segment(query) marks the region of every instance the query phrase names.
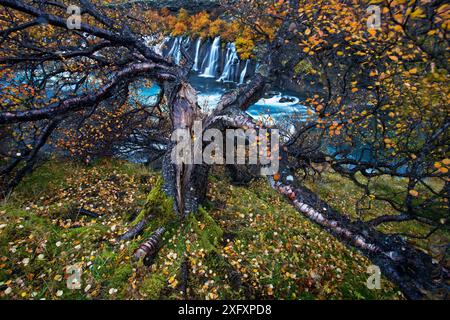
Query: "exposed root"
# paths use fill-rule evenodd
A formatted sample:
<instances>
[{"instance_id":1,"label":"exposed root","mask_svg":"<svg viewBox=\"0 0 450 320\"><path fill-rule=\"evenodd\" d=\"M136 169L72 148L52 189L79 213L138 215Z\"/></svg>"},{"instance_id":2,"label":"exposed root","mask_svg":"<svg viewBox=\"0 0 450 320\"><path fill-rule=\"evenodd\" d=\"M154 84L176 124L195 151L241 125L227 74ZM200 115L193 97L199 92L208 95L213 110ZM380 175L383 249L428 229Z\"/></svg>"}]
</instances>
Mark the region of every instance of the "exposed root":
<instances>
[{"instance_id":1,"label":"exposed root","mask_svg":"<svg viewBox=\"0 0 450 320\"><path fill-rule=\"evenodd\" d=\"M189 264L188 259L189 258L185 257L181 265L181 269L180 272L181 279L180 290L182 291L183 295L183 299L187 300L187 293L189 274Z\"/></svg>"},{"instance_id":2,"label":"exposed root","mask_svg":"<svg viewBox=\"0 0 450 320\"><path fill-rule=\"evenodd\" d=\"M100 215L96 213L86 209L80 208L77 212L78 215L82 215L87 216L91 218L96 219L100 217Z\"/></svg>"},{"instance_id":3,"label":"exposed root","mask_svg":"<svg viewBox=\"0 0 450 320\"><path fill-rule=\"evenodd\" d=\"M148 222L153 216L150 215L145 217L138 223L133 227L126 232L118 238L119 241L123 241L129 240L135 237L141 233L144 229Z\"/></svg>"},{"instance_id":4,"label":"exposed root","mask_svg":"<svg viewBox=\"0 0 450 320\"><path fill-rule=\"evenodd\" d=\"M160 244L162 236L165 231L165 227L160 227L145 241L138 247L134 254L134 259L137 261L144 259L144 265L149 266L153 261L155 257L161 246Z\"/></svg>"}]
</instances>

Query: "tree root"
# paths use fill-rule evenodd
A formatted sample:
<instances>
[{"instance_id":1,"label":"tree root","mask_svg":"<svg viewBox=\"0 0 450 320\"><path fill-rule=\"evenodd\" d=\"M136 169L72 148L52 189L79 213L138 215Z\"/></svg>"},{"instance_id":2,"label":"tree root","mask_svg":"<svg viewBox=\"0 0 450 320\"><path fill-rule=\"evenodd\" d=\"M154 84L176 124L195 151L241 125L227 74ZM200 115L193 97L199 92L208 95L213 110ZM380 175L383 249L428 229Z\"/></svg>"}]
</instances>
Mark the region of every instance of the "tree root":
<instances>
[{"instance_id":1,"label":"tree root","mask_svg":"<svg viewBox=\"0 0 450 320\"><path fill-rule=\"evenodd\" d=\"M211 253L212 257L218 260L222 266L224 274L227 275L232 289L236 291L242 290L245 296L245 298L249 300L254 299L260 299L260 297L257 293L253 287L243 280L242 274L232 265L231 265L229 261L222 256L215 252Z\"/></svg>"},{"instance_id":2,"label":"tree root","mask_svg":"<svg viewBox=\"0 0 450 320\"><path fill-rule=\"evenodd\" d=\"M183 294L183 299L187 300L188 295L187 294L188 283L189 277L189 264L188 259L189 258L185 257L181 265L180 274L181 281L180 288Z\"/></svg>"},{"instance_id":3,"label":"tree root","mask_svg":"<svg viewBox=\"0 0 450 320\"><path fill-rule=\"evenodd\" d=\"M144 217L144 218L140 221L133 227L123 234L117 239L120 241L126 241L131 239L135 237L141 233L144 229L148 222L153 216L152 215Z\"/></svg>"},{"instance_id":4,"label":"tree root","mask_svg":"<svg viewBox=\"0 0 450 320\"><path fill-rule=\"evenodd\" d=\"M165 231L165 227L159 227L148 239L141 244L135 252L133 257L137 262L143 258L144 262L144 265L149 266L151 265L158 252L161 247L161 243L162 236Z\"/></svg>"},{"instance_id":5,"label":"tree root","mask_svg":"<svg viewBox=\"0 0 450 320\"><path fill-rule=\"evenodd\" d=\"M101 217L100 215L96 213L85 209L81 208L77 210L77 214L80 215L82 215L90 217L94 219Z\"/></svg>"}]
</instances>

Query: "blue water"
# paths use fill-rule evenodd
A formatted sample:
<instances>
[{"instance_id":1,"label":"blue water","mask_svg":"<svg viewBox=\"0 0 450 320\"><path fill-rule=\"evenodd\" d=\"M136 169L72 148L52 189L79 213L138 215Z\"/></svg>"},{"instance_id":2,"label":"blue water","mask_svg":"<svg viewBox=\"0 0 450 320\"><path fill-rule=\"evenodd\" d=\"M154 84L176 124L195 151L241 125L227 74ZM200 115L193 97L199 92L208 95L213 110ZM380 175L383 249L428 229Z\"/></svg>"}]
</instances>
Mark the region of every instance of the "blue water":
<instances>
[{"instance_id":1,"label":"blue water","mask_svg":"<svg viewBox=\"0 0 450 320\"><path fill-rule=\"evenodd\" d=\"M261 99L256 103L248 108L247 114L255 120L260 120L268 124L276 124L278 125L295 121L303 121L306 116L306 107L301 104L301 98L290 92L278 92L278 94L266 97ZM197 92L199 105L204 112L211 112L215 107L224 93L237 87L236 83L227 83L219 82L212 78L207 78L196 75L190 76L190 82ZM150 104L154 103L156 95L160 92L160 87L155 84L151 88L142 87L137 90L138 95L141 102L146 104ZM285 99L285 101L280 101L280 99Z\"/></svg>"},{"instance_id":2,"label":"blue water","mask_svg":"<svg viewBox=\"0 0 450 320\"><path fill-rule=\"evenodd\" d=\"M149 87L140 87L140 88L136 90L137 95L139 98L139 102L140 102L146 105L153 105L156 103L157 97L160 92L161 88L158 85L154 84L153 86ZM132 100L135 98L131 98Z\"/></svg>"},{"instance_id":3,"label":"blue water","mask_svg":"<svg viewBox=\"0 0 450 320\"><path fill-rule=\"evenodd\" d=\"M293 96L280 94L280 95L267 99L263 98L249 108L247 112L253 119L260 120L269 124L288 124L297 121L304 121L307 116L306 112L307 108L303 105L301 105L299 99L294 99L299 101L289 102L280 102L279 100L284 97L291 98L296 98Z\"/></svg>"}]
</instances>

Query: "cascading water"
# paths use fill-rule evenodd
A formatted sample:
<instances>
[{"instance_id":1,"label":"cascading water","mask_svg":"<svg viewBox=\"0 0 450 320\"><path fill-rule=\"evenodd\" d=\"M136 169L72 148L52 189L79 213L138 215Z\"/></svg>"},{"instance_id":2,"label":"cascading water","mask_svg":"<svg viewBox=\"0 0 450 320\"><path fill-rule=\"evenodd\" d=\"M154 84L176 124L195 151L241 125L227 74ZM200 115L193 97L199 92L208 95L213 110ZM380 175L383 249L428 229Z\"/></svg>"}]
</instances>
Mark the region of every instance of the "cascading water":
<instances>
[{"instance_id":1,"label":"cascading water","mask_svg":"<svg viewBox=\"0 0 450 320\"><path fill-rule=\"evenodd\" d=\"M246 62L245 66L240 75L239 84L243 84L244 82L247 71L249 60L246 60Z\"/></svg>"},{"instance_id":2,"label":"cascading water","mask_svg":"<svg viewBox=\"0 0 450 320\"><path fill-rule=\"evenodd\" d=\"M226 48L226 53L225 60L224 60L226 65L228 65L228 63L230 55L231 47L230 48L230 43L227 43ZM226 67L225 65L225 68L222 70L225 71Z\"/></svg>"},{"instance_id":3,"label":"cascading water","mask_svg":"<svg viewBox=\"0 0 450 320\"><path fill-rule=\"evenodd\" d=\"M235 80L235 75L237 67L238 67L239 59L236 48L234 44L235 43L228 43L227 46L226 63L222 74L218 80L218 81L231 82Z\"/></svg>"},{"instance_id":4,"label":"cascading water","mask_svg":"<svg viewBox=\"0 0 450 320\"><path fill-rule=\"evenodd\" d=\"M199 69L199 72L202 72L202 70L205 70L209 59L210 51L211 51L209 47L210 47L211 44L210 41L208 41L205 43L206 49L206 53L202 59L202 62Z\"/></svg>"},{"instance_id":5,"label":"cascading water","mask_svg":"<svg viewBox=\"0 0 450 320\"><path fill-rule=\"evenodd\" d=\"M220 36L219 36L214 39L209 56L208 63L204 71L200 76L203 77L210 78L214 78L216 75L217 69L220 53Z\"/></svg>"},{"instance_id":6,"label":"cascading water","mask_svg":"<svg viewBox=\"0 0 450 320\"><path fill-rule=\"evenodd\" d=\"M173 43L171 48L167 54L167 56L172 56L178 43L179 39L180 38L175 38L174 43Z\"/></svg>"},{"instance_id":7,"label":"cascading water","mask_svg":"<svg viewBox=\"0 0 450 320\"><path fill-rule=\"evenodd\" d=\"M167 55L168 57L172 57L175 59L175 63L178 64L180 62L181 58L181 52L180 47L182 40L182 38L181 37L177 37L174 42L172 46L172 47Z\"/></svg>"},{"instance_id":8,"label":"cascading water","mask_svg":"<svg viewBox=\"0 0 450 320\"><path fill-rule=\"evenodd\" d=\"M170 40L170 38L169 37L165 37L160 43L155 45L154 48L155 52L158 54L163 55L164 48L166 45Z\"/></svg>"},{"instance_id":9,"label":"cascading water","mask_svg":"<svg viewBox=\"0 0 450 320\"><path fill-rule=\"evenodd\" d=\"M194 71L198 71L199 69L199 65L198 67L199 61L199 56L201 44L201 38L198 38L196 43L195 56L193 69Z\"/></svg>"},{"instance_id":10,"label":"cascading water","mask_svg":"<svg viewBox=\"0 0 450 320\"><path fill-rule=\"evenodd\" d=\"M155 46L155 51L159 52L170 43L170 46L161 53L167 57L171 57L176 64L179 64L182 58L182 47L191 52L194 59L192 71L199 73L199 76L205 78L217 78L217 82L233 82L243 84L246 78L250 75L249 73L251 62L250 60L241 61L238 55L236 47L234 43L227 43L226 50L222 50L222 48L219 35L211 41L198 38L193 41L188 37L181 37L163 39L163 42Z\"/></svg>"},{"instance_id":11,"label":"cascading water","mask_svg":"<svg viewBox=\"0 0 450 320\"><path fill-rule=\"evenodd\" d=\"M182 45L185 48L189 47L190 43L190 38L177 37L174 41L174 42L170 50L167 55L169 57L173 57L174 59L176 64L179 64L182 56L181 49Z\"/></svg>"},{"instance_id":12,"label":"cascading water","mask_svg":"<svg viewBox=\"0 0 450 320\"><path fill-rule=\"evenodd\" d=\"M164 38L161 42L157 42L157 41L156 37L152 35L147 35L149 36L144 36L143 39L146 45L152 47L152 48L157 54L161 54L161 50L164 45L166 38ZM84 47L83 45L82 47Z\"/></svg>"}]
</instances>

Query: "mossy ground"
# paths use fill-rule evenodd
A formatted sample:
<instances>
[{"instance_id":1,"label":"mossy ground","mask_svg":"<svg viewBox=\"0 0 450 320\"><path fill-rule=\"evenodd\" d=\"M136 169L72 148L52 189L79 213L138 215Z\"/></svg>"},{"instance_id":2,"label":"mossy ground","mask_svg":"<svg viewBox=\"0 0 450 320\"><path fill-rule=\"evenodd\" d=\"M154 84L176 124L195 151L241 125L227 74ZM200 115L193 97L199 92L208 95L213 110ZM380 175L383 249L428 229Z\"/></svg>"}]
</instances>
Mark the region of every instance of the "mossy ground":
<instances>
[{"instance_id":1,"label":"mossy ground","mask_svg":"<svg viewBox=\"0 0 450 320\"><path fill-rule=\"evenodd\" d=\"M142 166L114 160L103 160L89 166L83 166L68 162L49 162L39 168L20 185L14 193L0 205L0 298L8 299L182 299L180 269L184 260L189 264L188 297L200 299L243 299L247 298L278 299L395 299L403 297L390 282L382 278L382 290L370 290L366 287L368 260L345 246L300 215L262 180L243 188L230 185L219 170L211 177L208 201L199 212L180 224L171 210L171 200L163 196L159 176ZM160 225L166 225L163 245L151 267L132 261L133 251ZM141 235L131 241L119 242L115 239L142 217L143 211L155 215ZM81 290L67 289L68 275L67 271L70 266L81 267ZM80 207L101 214L100 218L95 219L77 214Z\"/></svg>"}]
</instances>

